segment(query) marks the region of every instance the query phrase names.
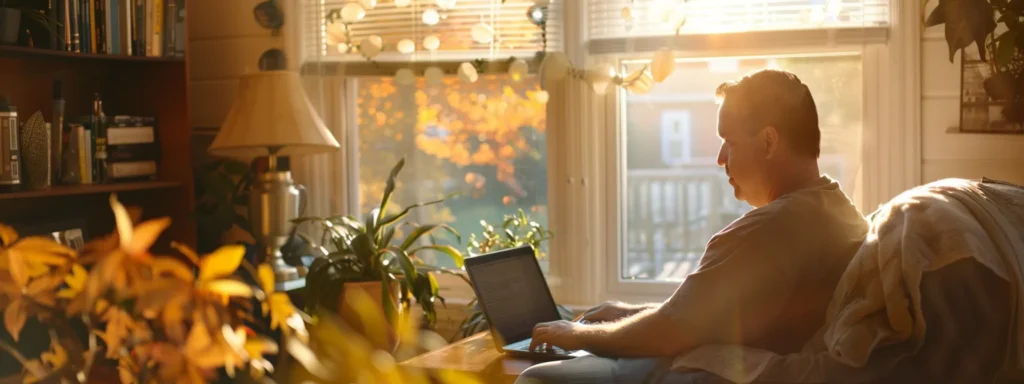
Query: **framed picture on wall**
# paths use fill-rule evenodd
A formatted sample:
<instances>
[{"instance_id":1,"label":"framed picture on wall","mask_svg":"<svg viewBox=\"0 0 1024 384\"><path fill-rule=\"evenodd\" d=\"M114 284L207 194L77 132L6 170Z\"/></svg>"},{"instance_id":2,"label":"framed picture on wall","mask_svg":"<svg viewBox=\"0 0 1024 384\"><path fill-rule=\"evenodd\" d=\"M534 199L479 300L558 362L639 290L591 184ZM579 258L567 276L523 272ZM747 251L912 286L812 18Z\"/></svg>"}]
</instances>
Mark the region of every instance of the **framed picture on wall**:
<instances>
[{"instance_id":1,"label":"framed picture on wall","mask_svg":"<svg viewBox=\"0 0 1024 384\"><path fill-rule=\"evenodd\" d=\"M962 50L961 70L960 117L960 130L964 132L1003 133L1024 133L1024 97L1015 90L1020 78L1024 78L1024 57L1017 57L1005 68L997 68L992 62L981 60L975 49Z\"/></svg>"}]
</instances>

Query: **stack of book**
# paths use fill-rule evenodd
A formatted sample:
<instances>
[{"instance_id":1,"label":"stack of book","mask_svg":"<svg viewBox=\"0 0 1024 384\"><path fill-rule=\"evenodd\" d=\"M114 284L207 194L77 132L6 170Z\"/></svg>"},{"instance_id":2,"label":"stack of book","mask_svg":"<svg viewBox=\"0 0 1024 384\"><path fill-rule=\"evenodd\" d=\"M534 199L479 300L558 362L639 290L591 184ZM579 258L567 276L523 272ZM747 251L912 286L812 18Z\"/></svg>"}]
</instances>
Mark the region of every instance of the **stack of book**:
<instances>
[{"instance_id":1,"label":"stack of book","mask_svg":"<svg viewBox=\"0 0 1024 384\"><path fill-rule=\"evenodd\" d=\"M56 48L72 52L155 57L183 57L185 44L184 5L186 0L50 0L51 8L49 12L55 22L51 29L63 34L63 39L59 39L55 35L51 40Z\"/></svg>"},{"instance_id":2,"label":"stack of book","mask_svg":"<svg viewBox=\"0 0 1024 384\"><path fill-rule=\"evenodd\" d=\"M156 133L156 119L152 117L126 116L113 116L105 130L106 138L106 161L98 160L96 154L96 134L91 120L84 118L82 123L70 123L65 155L71 157L65 163L63 182L69 184L87 184L156 179L161 155Z\"/></svg>"},{"instance_id":3,"label":"stack of book","mask_svg":"<svg viewBox=\"0 0 1024 384\"><path fill-rule=\"evenodd\" d=\"M107 138L107 169L108 181L121 181L143 179L150 180L156 178L160 156L160 147L156 141L156 119L152 117L122 116L113 116L106 130Z\"/></svg>"}]
</instances>

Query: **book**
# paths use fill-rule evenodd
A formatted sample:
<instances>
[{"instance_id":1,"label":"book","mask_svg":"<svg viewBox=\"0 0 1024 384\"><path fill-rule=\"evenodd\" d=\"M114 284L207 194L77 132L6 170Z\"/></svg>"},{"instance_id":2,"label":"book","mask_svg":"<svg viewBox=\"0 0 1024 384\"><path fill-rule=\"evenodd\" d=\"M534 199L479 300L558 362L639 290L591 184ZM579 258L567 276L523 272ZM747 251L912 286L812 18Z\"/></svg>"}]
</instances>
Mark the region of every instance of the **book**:
<instances>
[{"instance_id":1,"label":"book","mask_svg":"<svg viewBox=\"0 0 1024 384\"><path fill-rule=\"evenodd\" d=\"M145 143L141 144L107 145L107 159L108 163L122 162L127 161L135 161L150 160L159 162L161 155L160 147L155 143Z\"/></svg>"},{"instance_id":2,"label":"book","mask_svg":"<svg viewBox=\"0 0 1024 384\"><path fill-rule=\"evenodd\" d=\"M143 160L139 161L127 161L113 162L109 163L109 173L110 179L122 181L125 179L155 179L157 172L157 162L154 160Z\"/></svg>"},{"instance_id":3,"label":"book","mask_svg":"<svg viewBox=\"0 0 1024 384\"><path fill-rule=\"evenodd\" d=\"M81 52L80 39L80 32L79 25L80 21L79 0L64 0L69 7L69 14L67 15L68 27L70 29L71 39L70 38L71 46L71 50L74 52Z\"/></svg>"},{"instance_id":4,"label":"book","mask_svg":"<svg viewBox=\"0 0 1024 384\"><path fill-rule=\"evenodd\" d=\"M151 126L110 126L107 131L107 141L108 145L117 145L144 144L155 143L155 129Z\"/></svg>"},{"instance_id":5,"label":"book","mask_svg":"<svg viewBox=\"0 0 1024 384\"><path fill-rule=\"evenodd\" d=\"M88 16L87 18L88 22L89 44L90 49L89 50L90 53L100 53L99 46L97 45L96 16L96 0L88 0L86 1Z\"/></svg>"},{"instance_id":6,"label":"book","mask_svg":"<svg viewBox=\"0 0 1024 384\"><path fill-rule=\"evenodd\" d=\"M106 43L110 54L114 54L116 55L121 53L119 30L118 26L119 26L120 15L119 10L119 0L104 0L106 3L107 14L105 19L106 21Z\"/></svg>"},{"instance_id":7,"label":"book","mask_svg":"<svg viewBox=\"0 0 1024 384\"><path fill-rule=\"evenodd\" d=\"M134 0L135 7L134 8L132 24L134 29L132 34L134 39L134 56L145 56L146 54L145 38L146 34L145 21L146 9L145 5L147 0Z\"/></svg>"},{"instance_id":8,"label":"book","mask_svg":"<svg viewBox=\"0 0 1024 384\"><path fill-rule=\"evenodd\" d=\"M164 34L164 26L165 22L164 15L164 0L151 0L153 12L152 19L153 31L152 35L153 43L153 49L152 56L159 57L163 57L164 40L163 42Z\"/></svg>"},{"instance_id":9,"label":"book","mask_svg":"<svg viewBox=\"0 0 1024 384\"><path fill-rule=\"evenodd\" d=\"M122 54L130 56L134 54L133 39L132 17L133 11L133 4L132 0L117 0L119 4L118 6L119 12L119 29L118 31Z\"/></svg>"}]
</instances>

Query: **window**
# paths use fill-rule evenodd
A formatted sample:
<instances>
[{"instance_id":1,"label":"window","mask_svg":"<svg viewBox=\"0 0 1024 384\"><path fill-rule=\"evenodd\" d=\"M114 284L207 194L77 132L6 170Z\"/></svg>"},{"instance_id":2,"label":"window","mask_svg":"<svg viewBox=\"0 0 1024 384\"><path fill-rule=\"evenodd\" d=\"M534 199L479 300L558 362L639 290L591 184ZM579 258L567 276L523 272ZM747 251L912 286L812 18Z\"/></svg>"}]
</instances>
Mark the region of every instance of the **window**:
<instances>
[{"instance_id":1,"label":"window","mask_svg":"<svg viewBox=\"0 0 1024 384\"><path fill-rule=\"evenodd\" d=\"M541 96L536 78L531 76L516 83L507 76L488 75L471 84L462 83L457 77L445 77L441 85L429 85L422 78L409 85L398 84L392 77L359 77L349 80L356 95L349 110L355 111L355 141L358 148L358 203L360 212L366 212L378 205L390 168L403 156L406 160L394 200L397 206L403 207L455 194L443 204L419 208L406 220L411 222L448 224L465 237L482 231L480 220L500 224L503 216L521 209L542 225L547 225L547 195L546 100ZM453 268L449 258L443 256L426 262Z\"/></svg>"},{"instance_id":2,"label":"window","mask_svg":"<svg viewBox=\"0 0 1024 384\"><path fill-rule=\"evenodd\" d=\"M751 71L772 67L794 72L810 89L818 106L822 141L821 172L837 180L846 192L854 196L859 186L862 123L862 63L859 54L816 55L678 60L674 74L647 95L623 94L622 112L625 153L621 194L624 202L620 278L632 280L681 280L694 270L709 238L751 208L736 200L725 175L716 162L720 142L716 130L717 112L714 91L718 84L735 79ZM627 62L624 67L628 72L647 63ZM683 156L672 155L682 144Z\"/></svg>"},{"instance_id":3,"label":"window","mask_svg":"<svg viewBox=\"0 0 1024 384\"><path fill-rule=\"evenodd\" d=\"M717 135L717 108L714 92L718 85L759 69L778 68L793 72L811 89L817 104L822 135L819 170L837 180L863 212L871 212L871 205L887 197L887 171L872 154L880 148L861 144L881 139L881 130L890 124L882 114L897 112L879 103L897 87L884 84L890 70L888 46L893 32L889 0L600 0L586 3L581 22L586 31L587 66L609 63L625 74L648 66L653 52L669 47L676 57L674 72L646 94L633 94L622 90L594 99L605 111L598 124L602 127L598 144L614 155L606 164L598 164L601 181L583 192L607 202L597 202L600 214L584 209L598 228L590 232L590 238L606 240L596 245L578 245L605 256L598 282L586 283L602 292L597 296L574 290L591 301L613 298L628 300L661 300L695 269L710 237L752 208L737 199L716 159L721 142ZM585 260L573 265L559 265L559 270L585 268Z\"/></svg>"},{"instance_id":4,"label":"window","mask_svg":"<svg viewBox=\"0 0 1024 384\"><path fill-rule=\"evenodd\" d=\"M407 159L396 198L400 206L460 193L446 204L419 211L412 221L446 221L464 235L480 232L479 220L494 221L521 208L556 231L545 266L554 295L561 303L587 305L610 299L640 301L663 300L694 267L711 235L751 208L735 199L716 162L717 150L715 88L722 82L759 68L776 67L794 72L811 88L818 106L822 132L821 171L838 180L864 212L917 182L920 170L919 95L913 90L920 39L920 7L884 0L550 0L544 29L525 18L536 0L457 0L454 8L440 11L436 0L409 0L409 7L396 7L393 1L381 1L358 22L342 25L325 20L329 13L357 0L301 0L302 30L298 44L306 75L333 79L315 79L334 133L345 137L345 154L326 171L348 178L344 205L350 212L370 208L387 171L400 155ZM539 93L540 75L516 83L500 70L510 56L526 58L541 50L565 51L574 65L590 68L606 63L625 71L644 67L654 51L672 47L676 58L675 73L644 95L614 92L598 96L572 77ZM397 69L408 68L421 76L429 65L443 68L448 76L439 85L427 85L422 76L404 87L393 78ZM355 44L372 35L381 36L384 51L372 61L338 48ZM492 68L475 83L465 83L452 76L460 63L479 59ZM464 283L441 276L441 288L447 298L470 297ZM473 26L482 22L494 27L494 41L481 43L471 40ZM398 41L408 38L414 42L415 53L397 53ZM422 15L430 9L439 10L438 24L424 25ZM423 39L438 36L438 50L424 50ZM337 194L333 189L306 183L309 189ZM631 19L621 16L628 6Z\"/></svg>"}]
</instances>

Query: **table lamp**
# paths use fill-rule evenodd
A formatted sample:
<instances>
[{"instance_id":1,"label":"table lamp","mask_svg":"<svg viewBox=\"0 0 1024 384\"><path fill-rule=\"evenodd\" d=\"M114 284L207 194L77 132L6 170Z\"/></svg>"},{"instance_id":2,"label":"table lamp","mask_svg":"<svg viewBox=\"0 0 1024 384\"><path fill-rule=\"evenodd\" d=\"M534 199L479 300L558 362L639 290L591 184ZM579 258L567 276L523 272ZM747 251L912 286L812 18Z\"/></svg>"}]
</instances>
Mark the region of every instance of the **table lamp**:
<instances>
[{"instance_id":1,"label":"table lamp","mask_svg":"<svg viewBox=\"0 0 1024 384\"><path fill-rule=\"evenodd\" d=\"M262 254L274 269L277 282L286 282L300 277L296 268L285 263L280 248L288 241L293 225L292 220L304 213L306 197L304 188L292 180L290 170L278 169L278 156L315 154L338 150L339 144L318 115L304 92L299 75L294 72L274 69L248 74L241 77L236 98L224 123L209 148L212 155L248 159L267 155L269 165L267 171L257 175L250 192L250 219L254 236Z\"/></svg>"}]
</instances>

